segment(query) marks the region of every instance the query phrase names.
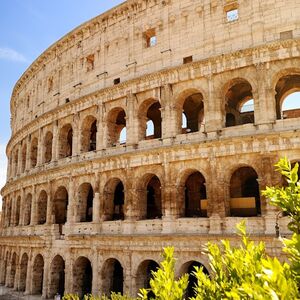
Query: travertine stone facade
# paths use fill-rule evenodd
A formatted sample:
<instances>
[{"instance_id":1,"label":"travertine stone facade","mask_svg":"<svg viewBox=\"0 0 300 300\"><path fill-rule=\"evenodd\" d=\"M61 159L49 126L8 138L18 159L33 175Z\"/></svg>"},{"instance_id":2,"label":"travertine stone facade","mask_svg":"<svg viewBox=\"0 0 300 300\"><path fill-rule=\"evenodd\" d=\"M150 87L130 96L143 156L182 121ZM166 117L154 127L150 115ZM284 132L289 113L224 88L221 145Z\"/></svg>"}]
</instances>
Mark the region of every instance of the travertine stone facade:
<instances>
[{"instance_id":1,"label":"travertine stone facade","mask_svg":"<svg viewBox=\"0 0 300 300\"><path fill-rule=\"evenodd\" d=\"M162 247L173 244L176 248L177 273L190 272L191 266L200 263L210 272L207 259L200 250L207 241L219 241L222 236L236 242L235 224L246 217L248 228L255 240L264 240L271 255L281 256L281 245L275 235L275 222L279 222L281 234L288 234L285 219L260 196L260 191L268 185L280 184L282 179L273 171L273 163L286 154L293 162L300 159L299 110L284 111L282 105L287 96L300 89L300 1L216 0L129 0L80 26L53 45L36 60L17 82L11 99L12 135L7 147L8 167L7 183L1 192L3 199L0 245L1 283L27 294L40 294L45 298L52 298L56 293L71 292L82 294L91 291L96 294L117 291L135 295L139 288L147 286L151 272L160 260Z\"/></svg>"}]
</instances>

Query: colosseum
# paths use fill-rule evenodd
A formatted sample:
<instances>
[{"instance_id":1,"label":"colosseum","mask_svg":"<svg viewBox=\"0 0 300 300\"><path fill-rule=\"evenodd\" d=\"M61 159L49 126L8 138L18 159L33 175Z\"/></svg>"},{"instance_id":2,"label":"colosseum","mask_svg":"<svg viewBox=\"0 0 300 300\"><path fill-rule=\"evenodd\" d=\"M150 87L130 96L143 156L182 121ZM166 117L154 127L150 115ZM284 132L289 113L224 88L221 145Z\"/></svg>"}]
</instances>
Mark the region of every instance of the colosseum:
<instances>
[{"instance_id":1,"label":"colosseum","mask_svg":"<svg viewBox=\"0 0 300 300\"><path fill-rule=\"evenodd\" d=\"M15 85L11 99L11 118L12 136L7 146L8 168L7 182L1 193L3 197L0 244L0 283L24 294L52 298L58 293L107 294L113 291L135 296L140 287L148 287L152 269L156 268L161 259L162 247L175 246L177 260L176 275L190 272L193 266L201 265L210 273L208 258L200 251L207 242L228 238L236 245L235 224L245 218L253 239L265 241L268 254L284 258L275 228L279 226L280 235L288 235L287 222L259 193L267 186L279 184L282 180L272 167L280 157L286 156L293 161L300 161L300 108L286 109L284 103L290 95L300 90L300 2L293 0L205 0L201 1L163 0L128 0L120 5L81 25L51 46L36 59Z\"/></svg>"}]
</instances>

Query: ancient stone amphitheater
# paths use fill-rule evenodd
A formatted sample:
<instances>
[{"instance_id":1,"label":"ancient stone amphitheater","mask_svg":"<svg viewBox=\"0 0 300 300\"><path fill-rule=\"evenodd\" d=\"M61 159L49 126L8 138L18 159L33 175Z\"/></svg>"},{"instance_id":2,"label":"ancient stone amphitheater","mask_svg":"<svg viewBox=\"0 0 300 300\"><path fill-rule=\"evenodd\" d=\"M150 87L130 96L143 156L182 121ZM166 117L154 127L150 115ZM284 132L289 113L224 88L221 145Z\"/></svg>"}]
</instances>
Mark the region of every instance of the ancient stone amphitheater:
<instances>
[{"instance_id":1,"label":"ancient stone amphitheater","mask_svg":"<svg viewBox=\"0 0 300 300\"><path fill-rule=\"evenodd\" d=\"M235 224L245 217L253 239L266 241L268 254L281 256L281 244L276 237L275 224L279 225L280 234L287 234L286 221L259 193L267 186L280 183L283 179L274 171L273 164L285 154L293 161L300 160L300 112L296 109L284 109L284 102L289 95L300 90L300 2L292 0L205 0L201 1L163 0L129 0L76 28L44 52L21 77L14 88L11 100L11 118L12 136L7 146L8 166L7 183L2 190L3 204L0 243L0 283L26 294L40 294L44 298L53 298L56 293L71 292L81 294L91 292L98 294L114 291L135 296L140 287L147 287L152 270L158 266L163 246L175 245L177 261L176 274L189 273L194 265L202 265L210 272L207 257L200 252L206 242L226 238L236 243Z\"/></svg>"}]
</instances>

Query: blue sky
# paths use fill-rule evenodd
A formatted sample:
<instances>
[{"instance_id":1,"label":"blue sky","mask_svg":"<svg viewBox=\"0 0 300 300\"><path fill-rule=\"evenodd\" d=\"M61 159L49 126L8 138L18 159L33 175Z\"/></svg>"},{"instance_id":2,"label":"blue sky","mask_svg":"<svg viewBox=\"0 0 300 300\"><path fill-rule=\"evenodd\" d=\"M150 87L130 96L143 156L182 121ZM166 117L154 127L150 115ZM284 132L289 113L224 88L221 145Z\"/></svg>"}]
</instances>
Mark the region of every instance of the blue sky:
<instances>
[{"instance_id":1,"label":"blue sky","mask_svg":"<svg viewBox=\"0 0 300 300\"><path fill-rule=\"evenodd\" d=\"M1 105L0 114L0 187L4 186L6 166L5 147L10 137L10 116L9 105L11 93L15 83L31 63L45 50L53 43L82 23L125 1L122 0L111 0L107 1L103 0L0 0L0 101Z\"/></svg>"}]
</instances>

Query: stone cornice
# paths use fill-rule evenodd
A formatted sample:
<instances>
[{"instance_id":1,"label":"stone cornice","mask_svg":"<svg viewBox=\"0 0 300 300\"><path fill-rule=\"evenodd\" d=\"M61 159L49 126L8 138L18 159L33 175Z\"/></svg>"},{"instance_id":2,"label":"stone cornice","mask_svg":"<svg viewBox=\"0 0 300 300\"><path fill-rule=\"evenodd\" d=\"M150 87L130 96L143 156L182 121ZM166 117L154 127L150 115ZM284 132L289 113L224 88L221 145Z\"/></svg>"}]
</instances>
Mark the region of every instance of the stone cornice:
<instances>
[{"instance_id":1,"label":"stone cornice","mask_svg":"<svg viewBox=\"0 0 300 300\"><path fill-rule=\"evenodd\" d=\"M143 83L156 82L157 87L169 83L175 83L184 80L178 75L182 72L201 71L196 73L192 72L191 77L185 80L220 73L231 70L258 64L259 63L276 61L279 59L273 56L271 57L267 54L271 51L273 52L282 49L287 49L298 48L298 53L294 52L287 53L287 57L280 56L280 60L294 57L299 57L300 49L300 39L292 39L290 40L278 41L251 48L211 57L185 65L181 65L153 73L150 73L134 79L122 82L117 86L108 87L85 95L66 104L60 106L40 116L29 123L20 130L14 134L8 143L6 152L8 154L13 144L23 138L26 134L35 130L34 128L42 124L45 125L53 121L53 115L58 115L67 109L69 110L81 104L88 102L90 106L97 105L97 99L108 99L126 97L128 93L128 89L131 89L134 94L132 87L140 85L136 90L142 91L148 90L143 88ZM247 63L246 60L240 62L236 61L247 57L252 58ZM234 64L225 64L229 61L234 61Z\"/></svg>"}]
</instances>

